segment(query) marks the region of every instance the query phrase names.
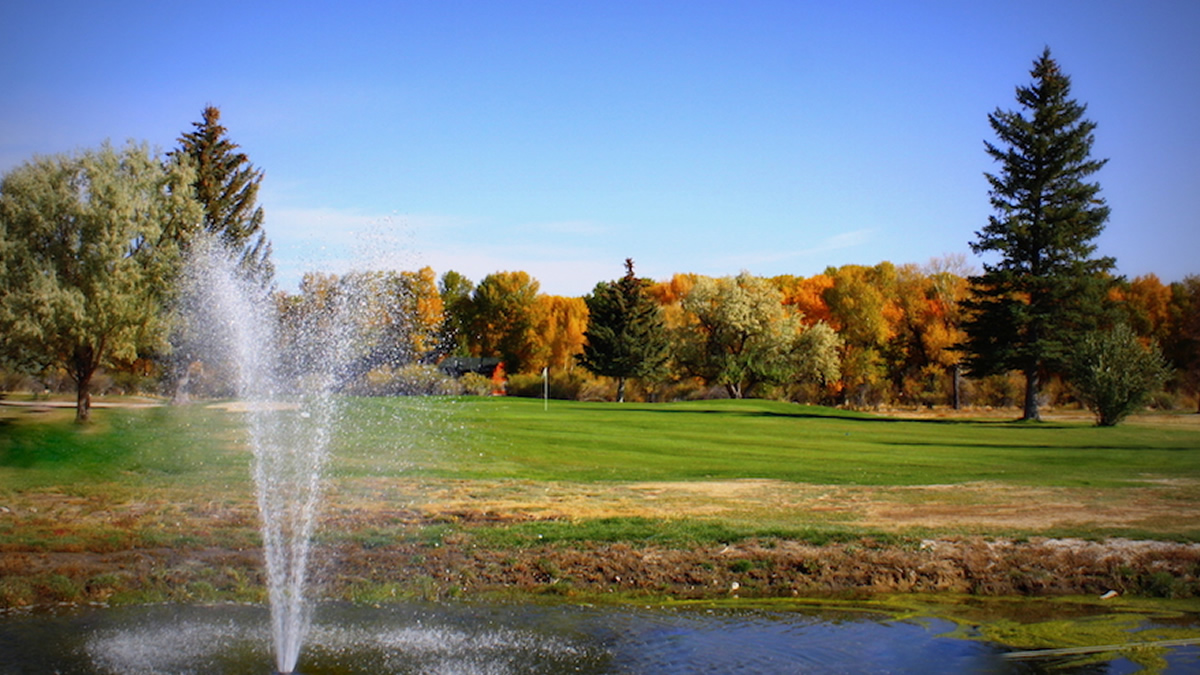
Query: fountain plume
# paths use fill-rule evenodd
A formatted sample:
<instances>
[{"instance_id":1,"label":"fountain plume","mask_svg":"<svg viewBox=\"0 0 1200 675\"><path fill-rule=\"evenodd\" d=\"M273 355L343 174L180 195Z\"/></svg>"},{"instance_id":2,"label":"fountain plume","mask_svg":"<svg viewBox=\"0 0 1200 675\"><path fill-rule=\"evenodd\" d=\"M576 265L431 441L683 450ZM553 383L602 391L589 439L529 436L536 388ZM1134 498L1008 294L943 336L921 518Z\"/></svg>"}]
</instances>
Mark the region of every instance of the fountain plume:
<instances>
[{"instance_id":1,"label":"fountain plume","mask_svg":"<svg viewBox=\"0 0 1200 675\"><path fill-rule=\"evenodd\" d=\"M352 322L340 320L345 306L336 300L328 310L289 331L304 345L292 344L285 350L280 348L277 314L268 291L239 273L236 258L214 241L201 241L194 247L185 276L184 303L192 351L205 354L212 366L237 383L236 394L244 402L253 457L252 469L261 524L277 672L290 674L295 668L312 613L306 598L312 542L322 496L322 477L339 405L335 392L343 350L352 342L349 333Z\"/></svg>"}]
</instances>

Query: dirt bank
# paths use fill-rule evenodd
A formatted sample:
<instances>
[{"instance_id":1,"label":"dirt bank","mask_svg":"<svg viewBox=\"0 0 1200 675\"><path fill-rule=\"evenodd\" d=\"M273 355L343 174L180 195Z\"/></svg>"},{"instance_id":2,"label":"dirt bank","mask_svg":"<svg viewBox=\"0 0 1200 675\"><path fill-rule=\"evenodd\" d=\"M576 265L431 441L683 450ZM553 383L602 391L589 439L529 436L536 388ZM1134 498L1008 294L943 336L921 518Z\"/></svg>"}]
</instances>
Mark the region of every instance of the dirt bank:
<instances>
[{"instance_id":1,"label":"dirt bank","mask_svg":"<svg viewBox=\"0 0 1200 675\"><path fill-rule=\"evenodd\" d=\"M1100 595L1108 592L1159 597L1193 597L1200 588L1200 545L1120 540L1101 542L1065 539L989 540L980 538L948 539L887 545L868 540L816 546L793 541L766 539L727 545L684 547L641 546L630 543L550 545L521 548L481 548L453 537L443 542L371 546L343 543L320 550L317 575L324 597L365 601L410 597L429 599L492 593L521 593L591 596L610 593L683 598L814 596L845 593L950 592L983 595ZM258 550L155 548L102 553L13 551L0 552L0 601L8 607L55 602L242 599L262 600L261 555Z\"/></svg>"},{"instance_id":2,"label":"dirt bank","mask_svg":"<svg viewBox=\"0 0 1200 675\"><path fill-rule=\"evenodd\" d=\"M1199 486L1187 481L1167 481L1118 490L1027 487L986 484L892 487L810 485L757 480L593 485L520 481L422 481L360 479L333 489L321 524L317 574L327 597L370 601L394 597L435 597L494 593L623 594L688 598L727 597L781 597L847 593L946 591L988 595L1132 594L1165 597L1200 596L1200 545L1120 538L1125 529L1190 540L1200 511ZM84 495L31 491L7 495L0 507L0 608L56 602L263 600L256 508L248 496L215 498L181 488L135 495L106 490ZM706 536L705 543L653 543L639 534L596 541L577 540L575 526L606 518L665 524L665 533L682 517L738 525L729 538ZM837 537L736 535L740 532L788 531L795 522L770 520L786 514L803 514L802 522ZM1115 529L1093 541L1052 534L1055 528L1097 533L1099 522ZM544 542L536 538L541 524L573 536ZM853 534L881 532L874 539Z\"/></svg>"}]
</instances>

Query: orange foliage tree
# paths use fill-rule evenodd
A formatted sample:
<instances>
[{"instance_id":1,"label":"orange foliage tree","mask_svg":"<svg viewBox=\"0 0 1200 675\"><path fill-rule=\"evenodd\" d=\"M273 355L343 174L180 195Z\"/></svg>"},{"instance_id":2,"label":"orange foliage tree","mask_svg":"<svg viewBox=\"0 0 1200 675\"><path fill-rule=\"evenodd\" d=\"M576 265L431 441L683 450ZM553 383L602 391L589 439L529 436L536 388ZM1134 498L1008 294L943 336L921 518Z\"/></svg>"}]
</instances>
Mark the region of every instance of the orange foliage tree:
<instances>
[{"instance_id":1,"label":"orange foliage tree","mask_svg":"<svg viewBox=\"0 0 1200 675\"><path fill-rule=\"evenodd\" d=\"M891 263L885 262L872 267L853 265L827 269L825 274L834 281L824 292L822 297L829 308L831 324L843 339L842 386L843 401L859 406L880 403L886 394L885 383L888 371L884 355L885 347L895 334L903 311L895 300L897 281L896 268Z\"/></svg>"},{"instance_id":2,"label":"orange foliage tree","mask_svg":"<svg viewBox=\"0 0 1200 675\"><path fill-rule=\"evenodd\" d=\"M537 346L534 334L534 315L540 284L525 271L494 272L481 280L472 293L468 324L471 353L476 356L501 358L508 373L531 372Z\"/></svg>"},{"instance_id":3,"label":"orange foliage tree","mask_svg":"<svg viewBox=\"0 0 1200 675\"><path fill-rule=\"evenodd\" d=\"M562 372L572 370L576 364L576 355L582 353L587 325L588 310L583 298L551 295L539 295L535 303L532 312L533 329L531 337L531 358L527 370L536 371L549 367L552 371Z\"/></svg>"}]
</instances>

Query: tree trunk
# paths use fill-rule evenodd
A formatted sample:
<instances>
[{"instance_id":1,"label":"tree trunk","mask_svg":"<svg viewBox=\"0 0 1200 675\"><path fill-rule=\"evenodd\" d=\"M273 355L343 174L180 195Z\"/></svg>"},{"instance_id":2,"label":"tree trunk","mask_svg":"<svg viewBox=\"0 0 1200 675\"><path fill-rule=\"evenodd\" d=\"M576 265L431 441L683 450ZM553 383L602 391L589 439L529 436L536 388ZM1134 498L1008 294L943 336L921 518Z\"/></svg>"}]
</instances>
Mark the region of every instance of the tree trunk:
<instances>
[{"instance_id":1,"label":"tree trunk","mask_svg":"<svg viewBox=\"0 0 1200 675\"><path fill-rule=\"evenodd\" d=\"M91 404L90 385L91 373L88 373L77 380L77 401L75 422L80 424L87 423L90 419Z\"/></svg>"},{"instance_id":2,"label":"tree trunk","mask_svg":"<svg viewBox=\"0 0 1200 675\"><path fill-rule=\"evenodd\" d=\"M76 384L77 394L76 423L87 423L90 419L91 405L90 382L97 367L96 355L98 350L89 345L81 345L76 347L70 366L69 372Z\"/></svg>"},{"instance_id":3,"label":"tree trunk","mask_svg":"<svg viewBox=\"0 0 1200 675\"><path fill-rule=\"evenodd\" d=\"M956 363L953 367L952 383L953 389L953 409L957 411L961 409L961 375L962 365Z\"/></svg>"},{"instance_id":4,"label":"tree trunk","mask_svg":"<svg viewBox=\"0 0 1200 675\"><path fill-rule=\"evenodd\" d=\"M617 377L617 402L622 404L625 400L625 393L626 377Z\"/></svg>"},{"instance_id":5,"label":"tree trunk","mask_svg":"<svg viewBox=\"0 0 1200 675\"><path fill-rule=\"evenodd\" d=\"M1038 368L1035 366L1026 369L1025 373L1026 379L1026 385L1024 405L1024 412L1022 420L1027 421L1041 421L1038 403L1038 397L1040 386L1038 372Z\"/></svg>"}]
</instances>

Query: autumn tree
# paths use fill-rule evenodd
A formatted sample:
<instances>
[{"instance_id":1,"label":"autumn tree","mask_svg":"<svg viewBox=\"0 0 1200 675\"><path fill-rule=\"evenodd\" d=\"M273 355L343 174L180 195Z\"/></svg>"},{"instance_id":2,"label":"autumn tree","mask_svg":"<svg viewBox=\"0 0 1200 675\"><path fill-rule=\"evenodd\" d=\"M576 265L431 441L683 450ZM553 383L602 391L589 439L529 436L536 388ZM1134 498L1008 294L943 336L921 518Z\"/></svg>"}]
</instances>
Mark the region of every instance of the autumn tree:
<instances>
[{"instance_id":1,"label":"autumn tree","mask_svg":"<svg viewBox=\"0 0 1200 675\"><path fill-rule=\"evenodd\" d=\"M588 308L583 298L542 294L538 296L533 311L533 339L535 346L531 370L546 368L559 372L570 371L576 364L577 356L583 352L585 341L585 333L588 321Z\"/></svg>"},{"instance_id":2,"label":"autumn tree","mask_svg":"<svg viewBox=\"0 0 1200 675\"><path fill-rule=\"evenodd\" d=\"M118 151L106 143L97 150L37 158L7 173L0 182L0 320L0 358L11 367L31 372L62 367L75 383L77 394L76 421L85 423L90 417L92 378L98 368L131 362L143 351L165 346L164 304L178 263L176 241L199 222L202 212L191 196L192 171L185 161L155 157L147 146L131 143Z\"/></svg>"},{"instance_id":3,"label":"autumn tree","mask_svg":"<svg viewBox=\"0 0 1200 675\"><path fill-rule=\"evenodd\" d=\"M1098 183L1088 181L1107 161L1090 158L1096 124L1083 118L1086 107L1070 97L1070 81L1046 49L1032 66L1033 83L1015 90L1021 111L997 110L988 116L999 143L985 142L986 152L1001 166L997 174L985 174L990 185L990 201L995 212L970 245L976 254L998 253L998 262L985 261L983 275L971 278L974 294L968 305L971 315L965 326L967 363L973 374L982 375L1018 370L1025 374L1024 420L1040 419L1038 398L1044 372L1061 368L1072 342L1095 324L1102 311L1105 288L1104 274L1114 266L1112 258L1092 258L1096 247L1091 242L1100 234L1109 215Z\"/></svg>"},{"instance_id":4,"label":"autumn tree","mask_svg":"<svg viewBox=\"0 0 1200 675\"><path fill-rule=\"evenodd\" d=\"M962 352L958 347L966 337L963 329L964 315L964 303L969 295L969 277L971 273L963 253L930 260L925 269L930 281L929 308L931 319L924 341L926 351L931 361L950 371L952 375L952 407L960 410L962 403Z\"/></svg>"},{"instance_id":5,"label":"autumn tree","mask_svg":"<svg viewBox=\"0 0 1200 675\"><path fill-rule=\"evenodd\" d=\"M220 124L220 110L213 105L203 109L202 121L193 123L195 129L179 137L180 149L176 152L190 158L195 169L194 194L204 208L203 230L217 238L225 248L238 258L241 271L247 278L256 280L265 288L270 286L274 274L270 244L262 227L265 213L257 203L258 191L263 175L227 136L227 129Z\"/></svg>"},{"instance_id":6,"label":"autumn tree","mask_svg":"<svg viewBox=\"0 0 1200 675\"><path fill-rule=\"evenodd\" d=\"M1195 396L1200 414L1200 275L1190 275L1180 282L1170 284L1171 298L1169 310L1173 329L1165 346L1168 357L1175 370L1178 387Z\"/></svg>"},{"instance_id":7,"label":"autumn tree","mask_svg":"<svg viewBox=\"0 0 1200 675\"><path fill-rule=\"evenodd\" d=\"M844 400L858 405L875 404L886 389L886 379L889 372L884 350L896 332L896 327L902 313L896 302L897 275L895 266L885 261L873 267L854 265L826 269L824 275L833 280L822 295L830 313L832 326L837 330L843 341L842 378Z\"/></svg>"},{"instance_id":8,"label":"autumn tree","mask_svg":"<svg viewBox=\"0 0 1200 675\"><path fill-rule=\"evenodd\" d=\"M830 323L833 319L829 307L824 298L825 291L833 286L834 280L827 274L820 274L805 278L793 277L789 275L775 277L771 281L783 294L783 303L792 307L803 316L803 323L810 325L820 322Z\"/></svg>"},{"instance_id":9,"label":"autumn tree","mask_svg":"<svg viewBox=\"0 0 1200 675\"><path fill-rule=\"evenodd\" d=\"M481 280L472 293L467 327L472 353L477 356L501 358L507 373L522 373L531 361L535 345L532 333L534 327L533 316L540 284L525 271L493 273Z\"/></svg>"},{"instance_id":10,"label":"autumn tree","mask_svg":"<svg viewBox=\"0 0 1200 675\"><path fill-rule=\"evenodd\" d=\"M579 357L580 364L596 375L615 378L617 382L617 402L624 402L626 379L650 376L663 367L670 355L670 348L661 309L647 291L650 281L636 277L632 259L625 259L626 274L618 280L598 283L591 294L584 298L589 313L583 353Z\"/></svg>"},{"instance_id":11,"label":"autumn tree","mask_svg":"<svg viewBox=\"0 0 1200 675\"><path fill-rule=\"evenodd\" d=\"M933 259L926 267L910 264L898 266L894 301L901 314L894 334L887 348L893 380L903 397L910 402L930 405L946 399L947 393L955 408L959 407L959 380L958 373L961 354L955 347L963 338L961 327L961 303L968 289L966 277L948 270L956 265L949 259Z\"/></svg>"},{"instance_id":12,"label":"autumn tree","mask_svg":"<svg viewBox=\"0 0 1200 675\"><path fill-rule=\"evenodd\" d=\"M340 332L339 324L342 320L340 308L344 303L345 288L340 278L333 274L311 272L303 275L297 295L279 291L274 295L279 325L278 336L280 353L285 355L280 364L284 377L295 379L308 375L310 370L321 363L323 351L320 338Z\"/></svg>"},{"instance_id":13,"label":"autumn tree","mask_svg":"<svg viewBox=\"0 0 1200 675\"><path fill-rule=\"evenodd\" d=\"M1125 319L1129 325L1139 336L1152 339L1162 343L1169 339L1173 324L1171 312L1172 291L1170 286L1162 283L1156 275L1149 274L1134 278L1132 281L1120 283L1113 291L1125 315Z\"/></svg>"},{"instance_id":14,"label":"autumn tree","mask_svg":"<svg viewBox=\"0 0 1200 675\"><path fill-rule=\"evenodd\" d=\"M358 351L364 366L372 368L383 365L397 367L432 359L439 346L443 317L443 304L436 285L436 276L432 268L426 267L418 271L386 271L358 272L345 275L340 281L340 292L347 300L343 303L345 319L354 323L354 339L362 344Z\"/></svg>"}]
</instances>

